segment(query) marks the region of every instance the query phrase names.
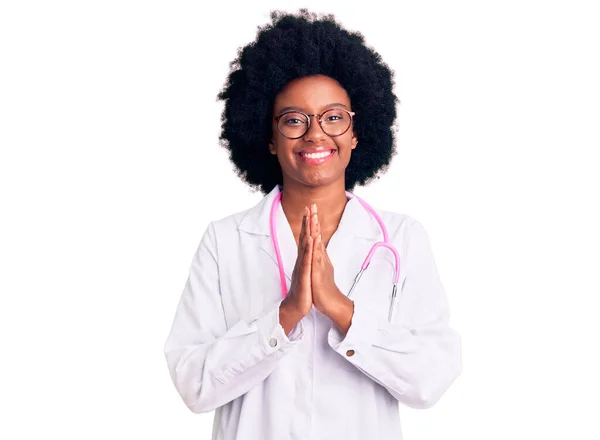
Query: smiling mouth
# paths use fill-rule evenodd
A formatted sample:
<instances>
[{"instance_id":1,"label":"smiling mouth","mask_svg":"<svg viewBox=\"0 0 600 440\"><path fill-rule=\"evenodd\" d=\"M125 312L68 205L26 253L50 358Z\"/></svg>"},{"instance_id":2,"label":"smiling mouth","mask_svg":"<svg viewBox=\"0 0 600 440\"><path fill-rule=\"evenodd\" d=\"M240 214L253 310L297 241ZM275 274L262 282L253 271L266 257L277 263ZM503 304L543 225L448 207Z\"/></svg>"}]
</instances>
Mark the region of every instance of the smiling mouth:
<instances>
[{"instance_id":1,"label":"smiling mouth","mask_svg":"<svg viewBox=\"0 0 600 440\"><path fill-rule=\"evenodd\" d=\"M298 153L300 156L305 157L312 159L317 159L326 157L330 155L336 151L332 149L328 151L319 152L315 153L304 153L302 152Z\"/></svg>"},{"instance_id":2,"label":"smiling mouth","mask_svg":"<svg viewBox=\"0 0 600 440\"><path fill-rule=\"evenodd\" d=\"M315 153L298 153L298 155L302 161L312 165L318 165L323 163L330 159L334 155L336 151L332 149L327 151Z\"/></svg>"}]
</instances>

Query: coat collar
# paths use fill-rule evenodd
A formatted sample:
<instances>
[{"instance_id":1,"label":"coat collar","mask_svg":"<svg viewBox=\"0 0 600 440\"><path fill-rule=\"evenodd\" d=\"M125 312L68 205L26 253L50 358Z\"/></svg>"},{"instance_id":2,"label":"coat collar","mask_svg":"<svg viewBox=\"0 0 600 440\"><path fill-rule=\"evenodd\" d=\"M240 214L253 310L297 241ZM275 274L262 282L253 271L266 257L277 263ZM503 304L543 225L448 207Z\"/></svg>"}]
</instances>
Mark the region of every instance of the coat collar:
<instances>
[{"instance_id":1,"label":"coat collar","mask_svg":"<svg viewBox=\"0 0 600 440\"><path fill-rule=\"evenodd\" d=\"M340 260L352 253L353 239L383 240L383 235L377 222L373 217L359 202L352 193L346 192L349 198L336 231L328 244L327 250L332 261ZM277 259L271 237L270 224L270 211L273 202L282 189L278 184L256 205L247 211L237 229L246 233L257 235L260 241L260 246L271 258L277 265ZM280 204L277 211L276 224L276 232L285 273L290 282L297 255L297 246L290 226Z\"/></svg>"},{"instance_id":2,"label":"coat collar","mask_svg":"<svg viewBox=\"0 0 600 440\"><path fill-rule=\"evenodd\" d=\"M382 239L383 237L381 230L377 222L373 217L359 202L351 192L345 192L349 200L346 206L338 226L338 230L344 229L344 233L349 233L356 237L371 239ZM270 212L273 201L282 189L280 185L276 185L258 204L248 210L239 224L238 229L247 233L270 236ZM278 209L277 220L277 234L285 225L279 221L283 218L289 229L281 204Z\"/></svg>"}]
</instances>

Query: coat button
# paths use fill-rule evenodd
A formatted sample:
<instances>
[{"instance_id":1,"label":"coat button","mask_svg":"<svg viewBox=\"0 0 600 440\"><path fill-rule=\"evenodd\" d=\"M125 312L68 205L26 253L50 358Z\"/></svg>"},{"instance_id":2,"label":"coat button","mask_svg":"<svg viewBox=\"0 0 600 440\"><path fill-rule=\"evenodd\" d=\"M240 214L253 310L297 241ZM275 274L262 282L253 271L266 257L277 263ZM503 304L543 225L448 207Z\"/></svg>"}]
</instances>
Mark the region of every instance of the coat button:
<instances>
[{"instance_id":1,"label":"coat button","mask_svg":"<svg viewBox=\"0 0 600 440\"><path fill-rule=\"evenodd\" d=\"M349 357L354 355L355 353L355 351L353 350L348 350L346 353L347 356Z\"/></svg>"},{"instance_id":2,"label":"coat button","mask_svg":"<svg viewBox=\"0 0 600 440\"><path fill-rule=\"evenodd\" d=\"M278 342L276 338L271 338L269 342L269 343L271 347L275 347L277 346L277 342Z\"/></svg>"}]
</instances>

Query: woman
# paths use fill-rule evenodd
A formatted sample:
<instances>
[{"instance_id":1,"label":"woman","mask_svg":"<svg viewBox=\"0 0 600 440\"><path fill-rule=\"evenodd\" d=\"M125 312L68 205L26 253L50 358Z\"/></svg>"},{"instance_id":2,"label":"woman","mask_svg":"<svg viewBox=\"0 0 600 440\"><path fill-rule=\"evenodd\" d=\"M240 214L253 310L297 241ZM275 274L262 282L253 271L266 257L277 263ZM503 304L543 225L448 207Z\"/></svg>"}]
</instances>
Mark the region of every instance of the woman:
<instances>
[{"instance_id":1,"label":"woman","mask_svg":"<svg viewBox=\"0 0 600 440\"><path fill-rule=\"evenodd\" d=\"M209 224L198 248L164 349L173 382L185 403L195 413L216 410L212 440L353 439L401 439L398 403L421 409L435 404L461 371L461 338L448 325L449 309L423 225L406 215L372 209L348 191L383 172L394 153L392 125L396 117L392 73L358 33L346 32L331 16L319 17L302 9L298 14L271 13L272 24L260 29L256 41L244 48L234 63L226 85L218 97L225 101L221 138L240 176L250 185L259 188L266 196L255 207ZM361 265L375 243L385 240L384 229L393 248L379 247L356 284Z\"/></svg>"}]
</instances>

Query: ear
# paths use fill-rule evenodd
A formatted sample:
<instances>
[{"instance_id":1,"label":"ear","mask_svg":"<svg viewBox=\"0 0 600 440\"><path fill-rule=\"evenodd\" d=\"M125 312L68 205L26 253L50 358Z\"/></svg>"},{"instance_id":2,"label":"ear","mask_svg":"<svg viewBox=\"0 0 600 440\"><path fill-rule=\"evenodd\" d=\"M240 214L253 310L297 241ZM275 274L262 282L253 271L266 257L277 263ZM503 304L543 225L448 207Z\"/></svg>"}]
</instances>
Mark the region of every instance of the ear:
<instances>
[{"instance_id":1,"label":"ear","mask_svg":"<svg viewBox=\"0 0 600 440\"><path fill-rule=\"evenodd\" d=\"M272 155L277 155L277 149L273 137L269 143L269 150Z\"/></svg>"},{"instance_id":2,"label":"ear","mask_svg":"<svg viewBox=\"0 0 600 440\"><path fill-rule=\"evenodd\" d=\"M351 149L354 150L356 148L358 141L357 137L355 132L353 132L353 136L351 140Z\"/></svg>"}]
</instances>

